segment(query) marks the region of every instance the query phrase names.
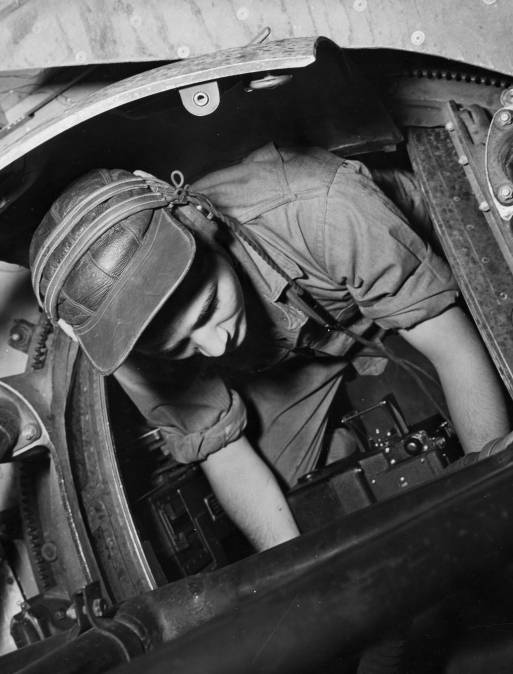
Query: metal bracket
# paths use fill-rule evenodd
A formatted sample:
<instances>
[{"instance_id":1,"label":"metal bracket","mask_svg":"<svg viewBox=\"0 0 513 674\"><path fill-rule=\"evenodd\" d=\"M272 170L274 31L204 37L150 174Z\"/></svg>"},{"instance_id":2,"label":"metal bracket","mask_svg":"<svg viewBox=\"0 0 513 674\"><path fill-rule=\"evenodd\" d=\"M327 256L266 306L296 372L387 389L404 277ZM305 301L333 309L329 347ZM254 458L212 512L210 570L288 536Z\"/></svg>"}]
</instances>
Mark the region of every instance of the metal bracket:
<instances>
[{"instance_id":1,"label":"metal bracket","mask_svg":"<svg viewBox=\"0 0 513 674\"><path fill-rule=\"evenodd\" d=\"M18 437L12 447L10 454L9 460L16 460L24 457L43 447L49 447L51 443L49 435L40 417L34 408L25 397L4 381L0 380L0 406L3 400L9 405L17 410L19 417Z\"/></svg>"},{"instance_id":2,"label":"metal bracket","mask_svg":"<svg viewBox=\"0 0 513 674\"><path fill-rule=\"evenodd\" d=\"M495 113L490 124L486 144L485 164L487 181L491 197L500 216L504 220L509 221L513 216L513 88L502 91L501 102L503 107L499 108Z\"/></svg>"},{"instance_id":3,"label":"metal bracket","mask_svg":"<svg viewBox=\"0 0 513 674\"><path fill-rule=\"evenodd\" d=\"M179 93L182 103L187 111L192 114L198 116L205 116L211 114L218 108L220 101L219 87L216 81L211 81L179 89Z\"/></svg>"}]
</instances>

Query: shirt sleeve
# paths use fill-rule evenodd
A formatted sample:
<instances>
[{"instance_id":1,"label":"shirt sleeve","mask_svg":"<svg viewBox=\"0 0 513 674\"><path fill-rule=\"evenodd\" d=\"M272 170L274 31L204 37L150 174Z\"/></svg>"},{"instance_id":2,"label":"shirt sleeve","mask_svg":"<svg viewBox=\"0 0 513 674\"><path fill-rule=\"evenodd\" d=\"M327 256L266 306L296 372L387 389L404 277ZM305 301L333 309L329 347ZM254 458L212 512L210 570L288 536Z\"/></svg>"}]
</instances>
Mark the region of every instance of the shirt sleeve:
<instances>
[{"instance_id":1,"label":"shirt sleeve","mask_svg":"<svg viewBox=\"0 0 513 674\"><path fill-rule=\"evenodd\" d=\"M328 194L325 217L325 262L331 278L345 287L357 302L363 315L371 319L384 328L408 328L437 315L456 301L458 289L448 265L410 228L404 217L372 181L366 170L359 170L352 161L339 168Z\"/></svg>"},{"instance_id":2,"label":"shirt sleeve","mask_svg":"<svg viewBox=\"0 0 513 674\"><path fill-rule=\"evenodd\" d=\"M244 405L239 395L226 387L222 379L205 371L202 367L190 359L175 362L132 355L114 374L119 383L150 424L159 428L165 441L164 451L172 455L178 462L185 463L200 461L242 436L246 423L246 414Z\"/></svg>"}]
</instances>

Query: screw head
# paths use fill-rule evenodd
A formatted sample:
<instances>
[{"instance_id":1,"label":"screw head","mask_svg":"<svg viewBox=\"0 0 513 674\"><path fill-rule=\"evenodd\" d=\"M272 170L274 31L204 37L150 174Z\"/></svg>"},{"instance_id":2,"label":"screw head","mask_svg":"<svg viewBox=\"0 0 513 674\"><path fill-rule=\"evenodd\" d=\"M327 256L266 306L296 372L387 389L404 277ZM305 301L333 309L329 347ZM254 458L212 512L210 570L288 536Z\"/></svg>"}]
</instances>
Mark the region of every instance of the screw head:
<instances>
[{"instance_id":1,"label":"screw head","mask_svg":"<svg viewBox=\"0 0 513 674\"><path fill-rule=\"evenodd\" d=\"M501 110L498 115L497 118L501 126L505 126L511 124L513 120L511 112L508 110Z\"/></svg>"},{"instance_id":2,"label":"screw head","mask_svg":"<svg viewBox=\"0 0 513 674\"><path fill-rule=\"evenodd\" d=\"M498 187L497 195L500 201L511 201L513 198L513 185L510 183L506 183Z\"/></svg>"},{"instance_id":3,"label":"screw head","mask_svg":"<svg viewBox=\"0 0 513 674\"><path fill-rule=\"evenodd\" d=\"M27 423L22 430L22 438L27 442L32 442L40 436L40 430L38 426L34 423Z\"/></svg>"}]
</instances>

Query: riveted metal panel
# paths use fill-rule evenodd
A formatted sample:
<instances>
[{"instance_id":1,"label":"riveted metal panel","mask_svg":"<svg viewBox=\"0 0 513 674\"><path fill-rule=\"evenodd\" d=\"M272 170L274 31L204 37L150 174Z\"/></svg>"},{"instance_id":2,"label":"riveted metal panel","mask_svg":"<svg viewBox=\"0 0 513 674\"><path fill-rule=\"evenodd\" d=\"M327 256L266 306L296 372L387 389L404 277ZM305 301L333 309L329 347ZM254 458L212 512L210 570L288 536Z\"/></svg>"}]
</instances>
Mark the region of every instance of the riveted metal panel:
<instances>
[{"instance_id":1,"label":"riveted metal panel","mask_svg":"<svg viewBox=\"0 0 513 674\"><path fill-rule=\"evenodd\" d=\"M151 0L130 0L123 2L108 0L0 0L0 62L4 70L98 63L181 59L245 45L267 25L272 29L271 40L310 36L327 36L342 47L361 48L385 47L438 55L507 73L513 73L513 51L509 48L513 9L510 0L357 0Z\"/></svg>"}]
</instances>

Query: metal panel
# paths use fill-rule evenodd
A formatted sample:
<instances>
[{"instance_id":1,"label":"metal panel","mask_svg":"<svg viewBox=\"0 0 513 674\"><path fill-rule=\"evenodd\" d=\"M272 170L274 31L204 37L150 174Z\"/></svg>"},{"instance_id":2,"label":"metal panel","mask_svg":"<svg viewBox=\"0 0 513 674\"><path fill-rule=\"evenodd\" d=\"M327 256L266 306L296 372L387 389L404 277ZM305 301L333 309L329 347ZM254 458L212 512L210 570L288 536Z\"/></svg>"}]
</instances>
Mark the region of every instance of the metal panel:
<instances>
[{"instance_id":1,"label":"metal panel","mask_svg":"<svg viewBox=\"0 0 513 674\"><path fill-rule=\"evenodd\" d=\"M191 86L196 83L247 73L303 67L315 61L315 39L305 38L271 43L266 45L221 51L213 55L178 62L150 70L105 87L80 100L63 112L59 103L56 108L50 104L38 110L30 121L15 128L0 142L0 169L5 167L34 148L63 132L95 116L117 107L164 91Z\"/></svg>"},{"instance_id":2,"label":"metal panel","mask_svg":"<svg viewBox=\"0 0 513 674\"><path fill-rule=\"evenodd\" d=\"M129 2L49 0L0 0L0 61L3 70L98 63L181 59L245 45L265 26L271 26L273 39L310 36L327 36L342 47L361 48L385 47L438 55L505 72L513 72L513 53L509 46L513 10L510 0L452 0L282 0L278 3L274 0L133 0Z\"/></svg>"}]
</instances>

